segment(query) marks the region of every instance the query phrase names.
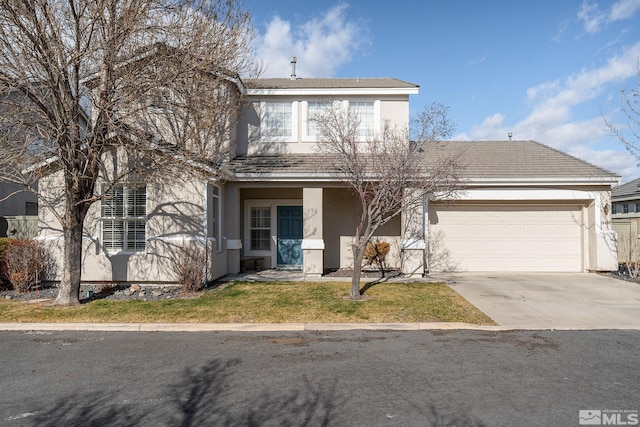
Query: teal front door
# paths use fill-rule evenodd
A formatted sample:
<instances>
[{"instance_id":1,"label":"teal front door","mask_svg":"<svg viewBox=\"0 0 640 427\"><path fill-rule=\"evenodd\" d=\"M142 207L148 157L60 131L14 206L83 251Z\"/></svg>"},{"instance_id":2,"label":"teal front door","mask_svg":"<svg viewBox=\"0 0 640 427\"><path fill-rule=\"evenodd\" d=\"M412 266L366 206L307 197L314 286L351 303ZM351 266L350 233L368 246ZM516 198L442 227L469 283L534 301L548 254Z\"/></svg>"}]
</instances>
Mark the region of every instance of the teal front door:
<instances>
[{"instance_id":1,"label":"teal front door","mask_svg":"<svg viewBox=\"0 0 640 427\"><path fill-rule=\"evenodd\" d=\"M277 261L278 265L298 266L303 264L303 258L301 244L303 236L303 229L302 206L277 206Z\"/></svg>"}]
</instances>

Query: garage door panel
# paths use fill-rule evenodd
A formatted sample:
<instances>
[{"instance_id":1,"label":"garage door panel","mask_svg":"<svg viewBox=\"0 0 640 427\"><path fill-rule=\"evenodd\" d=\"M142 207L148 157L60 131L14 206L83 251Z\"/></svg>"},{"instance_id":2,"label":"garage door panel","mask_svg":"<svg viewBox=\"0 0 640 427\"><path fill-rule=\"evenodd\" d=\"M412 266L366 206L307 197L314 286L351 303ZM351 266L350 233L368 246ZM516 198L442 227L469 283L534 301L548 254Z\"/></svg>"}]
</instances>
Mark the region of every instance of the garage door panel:
<instances>
[{"instance_id":1,"label":"garage door panel","mask_svg":"<svg viewBox=\"0 0 640 427\"><path fill-rule=\"evenodd\" d=\"M436 247L431 248L440 260L440 265L430 265L431 269L455 269L461 271L582 271L582 223L580 206L540 205L487 205L459 204L457 205L431 205L430 210L430 230L432 242L437 241Z\"/></svg>"}]
</instances>

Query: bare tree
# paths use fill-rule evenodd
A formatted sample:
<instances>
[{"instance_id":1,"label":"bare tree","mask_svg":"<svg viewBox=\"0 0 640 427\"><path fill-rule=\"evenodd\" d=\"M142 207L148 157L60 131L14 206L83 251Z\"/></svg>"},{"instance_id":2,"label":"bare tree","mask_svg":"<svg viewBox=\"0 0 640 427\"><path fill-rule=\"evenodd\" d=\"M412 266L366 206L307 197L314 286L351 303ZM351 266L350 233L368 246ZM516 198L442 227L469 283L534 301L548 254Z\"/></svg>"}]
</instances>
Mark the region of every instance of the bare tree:
<instances>
[{"instance_id":1,"label":"bare tree","mask_svg":"<svg viewBox=\"0 0 640 427\"><path fill-rule=\"evenodd\" d=\"M603 117L608 128L624 145L631 155L635 158L638 165L640 165L640 89L633 89L630 95L624 90L621 91L621 109L626 117L626 126L621 127L616 125L605 117ZM638 75L638 83L640 86L640 69Z\"/></svg>"},{"instance_id":2,"label":"bare tree","mask_svg":"<svg viewBox=\"0 0 640 427\"><path fill-rule=\"evenodd\" d=\"M460 187L461 166L457 155L426 159L424 153L426 144L434 144L452 134L453 128L447 116L448 109L440 104L433 104L427 107L413 120L411 129L394 127L385 122L380 133L363 138L359 136L359 119L357 115L342 109L336 104L326 103L329 107L313 118L319 137L318 150L325 155L330 156L340 178L353 191L360 209L358 222L352 247L354 271L352 277L350 297L355 299L360 298L362 290L360 286L361 267L367 244L379 228L403 212L407 212L422 204L426 198L444 198L452 196ZM416 141L410 140L410 134L420 139Z\"/></svg>"},{"instance_id":3,"label":"bare tree","mask_svg":"<svg viewBox=\"0 0 640 427\"><path fill-rule=\"evenodd\" d=\"M64 258L57 305L78 304L81 276L83 224L90 206L103 198L114 185L132 174L150 179L169 176L167 169L185 169L179 162L202 162L213 175L231 150L241 92L232 88L238 73L251 75L257 71L251 52L253 34L249 14L234 1L218 0L180 0L168 2L157 0L7 0L0 3L0 140L3 155L0 164L0 180L21 184L26 188L52 171L61 172L63 182L59 197L46 200L44 190L40 195L40 203L50 209L61 223L64 239ZM115 153L125 159L116 169L105 166L105 156ZM103 178L107 185L96 185Z\"/></svg>"}]
</instances>

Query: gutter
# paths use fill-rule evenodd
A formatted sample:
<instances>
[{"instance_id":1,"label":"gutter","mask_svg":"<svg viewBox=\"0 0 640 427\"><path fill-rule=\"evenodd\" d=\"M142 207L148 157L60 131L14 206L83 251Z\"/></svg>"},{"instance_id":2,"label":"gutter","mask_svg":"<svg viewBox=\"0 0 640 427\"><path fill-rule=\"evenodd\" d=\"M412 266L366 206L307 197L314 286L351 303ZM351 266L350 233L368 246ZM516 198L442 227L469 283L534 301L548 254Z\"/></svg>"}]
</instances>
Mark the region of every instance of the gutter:
<instances>
[{"instance_id":1,"label":"gutter","mask_svg":"<svg viewBox=\"0 0 640 427\"><path fill-rule=\"evenodd\" d=\"M609 185L617 183L621 177L615 176L609 177L590 177L570 178L564 177L560 178L556 177L546 178L473 178L462 180L463 186L474 187L491 185L510 186L520 186L524 185L531 186L585 185L591 186L596 185ZM279 182L306 181L341 182L344 180L334 174L328 173L319 173L315 174L303 173L254 173L248 172L235 173L231 171L227 171L227 180L240 182L247 181Z\"/></svg>"}]
</instances>

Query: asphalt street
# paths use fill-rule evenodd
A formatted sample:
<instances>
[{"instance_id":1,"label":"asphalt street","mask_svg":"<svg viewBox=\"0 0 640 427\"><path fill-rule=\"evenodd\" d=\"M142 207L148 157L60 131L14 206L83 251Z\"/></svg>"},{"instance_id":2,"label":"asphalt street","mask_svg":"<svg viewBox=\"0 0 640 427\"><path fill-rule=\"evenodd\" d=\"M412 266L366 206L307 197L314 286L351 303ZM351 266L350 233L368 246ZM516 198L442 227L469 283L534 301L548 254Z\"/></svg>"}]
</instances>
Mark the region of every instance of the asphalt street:
<instances>
[{"instance_id":1,"label":"asphalt street","mask_svg":"<svg viewBox=\"0 0 640 427\"><path fill-rule=\"evenodd\" d=\"M149 426L301 426L305 425L368 426L578 426L579 410L640 411L640 332L636 331L352 331L244 332L144 332L28 331L0 332L0 426L140 425Z\"/></svg>"}]
</instances>

